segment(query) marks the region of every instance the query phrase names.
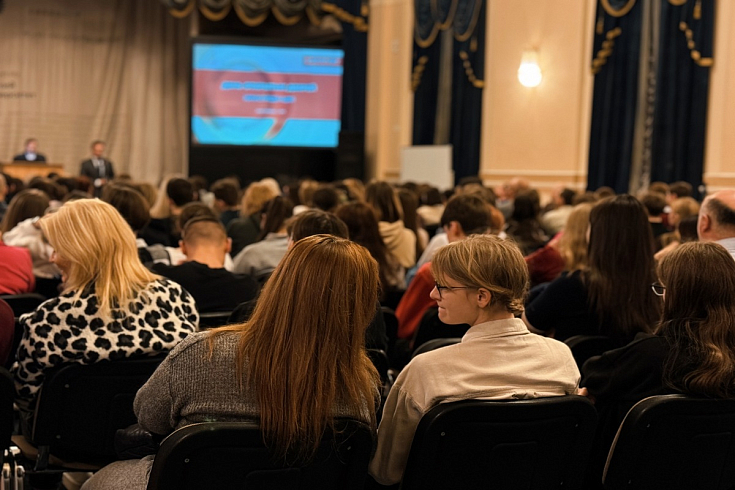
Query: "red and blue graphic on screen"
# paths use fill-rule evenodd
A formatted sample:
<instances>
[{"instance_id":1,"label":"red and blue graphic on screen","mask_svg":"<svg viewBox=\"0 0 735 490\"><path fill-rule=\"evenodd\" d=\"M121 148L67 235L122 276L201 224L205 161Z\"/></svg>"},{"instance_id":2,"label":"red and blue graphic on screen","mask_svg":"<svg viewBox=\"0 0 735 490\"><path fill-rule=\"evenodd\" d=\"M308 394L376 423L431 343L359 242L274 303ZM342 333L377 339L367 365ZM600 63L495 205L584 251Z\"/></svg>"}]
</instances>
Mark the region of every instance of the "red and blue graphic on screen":
<instances>
[{"instance_id":1,"label":"red and blue graphic on screen","mask_svg":"<svg viewBox=\"0 0 735 490\"><path fill-rule=\"evenodd\" d=\"M244 45L194 44L193 49L192 111L192 143L211 144L322 147L336 147L341 124L340 119L343 65L343 53L342 49Z\"/></svg>"}]
</instances>

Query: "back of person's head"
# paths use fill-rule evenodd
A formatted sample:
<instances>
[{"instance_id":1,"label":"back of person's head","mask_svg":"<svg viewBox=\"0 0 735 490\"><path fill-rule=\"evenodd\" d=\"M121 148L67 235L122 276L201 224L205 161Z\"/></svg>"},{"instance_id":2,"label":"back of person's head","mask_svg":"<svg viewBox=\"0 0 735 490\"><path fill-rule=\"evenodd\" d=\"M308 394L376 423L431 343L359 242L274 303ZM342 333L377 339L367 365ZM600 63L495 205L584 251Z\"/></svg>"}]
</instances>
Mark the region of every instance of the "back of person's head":
<instances>
[{"instance_id":1,"label":"back of person's head","mask_svg":"<svg viewBox=\"0 0 735 490\"><path fill-rule=\"evenodd\" d=\"M683 197L675 200L671 203L671 211L676 214L679 220L693 216L697 216L699 212L700 206L696 200L690 197Z\"/></svg>"},{"instance_id":2,"label":"back of person's head","mask_svg":"<svg viewBox=\"0 0 735 490\"><path fill-rule=\"evenodd\" d=\"M140 231L147 225L150 220L150 215L149 206L142 194L130 187L113 183L104 187L102 194L102 200L110 204L116 209L129 225L134 232Z\"/></svg>"},{"instance_id":3,"label":"back of person's head","mask_svg":"<svg viewBox=\"0 0 735 490\"><path fill-rule=\"evenodd\" d=\"M679 198L692 197L693 188L691 184L687 182L683 181L677 181L669 185L669 192Z\"/></svg>"},{"instance_id":4,"label":"back of person's head","mask_svg":"<svg viewBox=\"0 0 735 490\"><path fill-rule=\"evenodd\" d=\"M378 288L378 273L376 264L366 249L350 241L328 235L315 235L298 241L282 260L264 287L250 319L246 324L227 327L213 331L213 336L224 331L240 331L242 336L239 346L237 369L241 386L251 386L255 390L260 410L260 424L264 437L276 456L307 460L314 455L325 430L333 429L335 406L342 405L351 413L363 416L375 424L374 401L379 378L364 348L365 331L374 314Z\"/></svg>"},{"instance_id":5,"label":"back of person's head","mask_svg":"<svg viewBox=\"0 0 735 490\"><path fill-rule=\"evenodd\" d=\"M166 187L166 194L176 207L181 207L190 202L194 201L194 189L192 185L188 180L181 178L174 178L169 181Z\"/></svg>"},{"instance_id":6,"label":"back of person's head","mask_svg":"<svg viewBox=\"0 0 735 490\"><path fill-rule=\"evenodd\" d=\"M141 193L144 197L150 209L156 203L158 192L157 188L152 184L148 182L136 182L134 183L130 183L129 186Z\"/></svg>"},{"instance_id":7,"label":"back of person's head","mask_svg":"<svg viewBox=\"0 0 735 490\"><path fill-rule=\"evenodd\" d=\"M520 192L515 196L513 211L511 215L511 219L518 222L522 222L528 220L537 220L540 210L540 201L538 192L534 190L527 191Z\"/></svg>"},{"instance_id":8,"label":"back of person's head","mask_svg":"<svg viewBox=\"0 0 735 490\"><path fill-rule=\"evenodd\" d=\"M206 191L209 187L207 179L201 175L192 175L187 179L192 185L194 192L198 194L202 191Z\"/></svg>"},{"instance_id":9,"label":"back of person's head","mask_svg":"<svg viewBox=\"0 0 735 490\"><path fill-rule=\"evenodd\" d=\"M197 216L188 220L182 230L181 236L181 240L190 248L201 246L224 246L227 242L227 236L225 228L220 221L215 218L208 216ZM225 253L223 248L223 255Z\"/></svg>"},{"instance_id":10,"label":"back of person's head","mask_svg":"<svg viewBox=\"0 0 735 490\"><path fill-rule=\"evenodd\" d=\"M183 206L177 221L178 230L183 230L189 221L196 218L206 218L214 220L218 220L213 210L203 203L199 202L192 202Z\"/></svg>"},{"instance_id":11,"label":"back of person's head","mask_svg":"<svg viewBox=\"0 0 735 490\"><path fill-rule=\"evenodd\" d=\"M644 194L641 201L645 208L648 216L655 217L659 217L663 212L666 205L666 201L664 196L659 193L655 192L649 192Z\"/></svg>"},{"instance_id":12,"label":"back of person's head","mask_svg":"<svg viewBox=\"0 0 735 490\"><path fill-rule=\"evenodd\" d=\"M614 197L615 195L614 193L608 196L604 197L601 193L599 197L595 192L588 191L583 193L579 193L574 197L572 205L576 205L584 203L595 203L607 197Z\"/></svg>"},{"instance_id":13,"label":"back of person's head","mask_svg":"<svg viewBox=\"0 0 735 490\"><path fill-rule=\"evenodd\" d=\"M42 191L49 196L51 200L61 201L66 193L65 189L55 182L50 179L42 177L34 177L28 184L28 189L37 189Z\"/></svg>"},{"instance_id":14,"label":"back of person's head","mask_svg":"<svg viewBox=\"0 0 735 490\"><path fill-rule=\"evenodd\" d=\"M572 205L575 195L576 197L576 192L573 190L568 188L564 188L560 193L560 197L564 205Z\"/></svg>"},{"instance_id":15,"label":"back of person's head","mask_svg":"<svg viewBox=\"0 0 735 490\"><path fill-rule=\"evenodd\" d=\"M223 202L225 206L230 207L238 206L239 189L235 182L230 179L222 179L215 182L211 187L211 191L214 195L215 200L219 200Z\"/></svg>"},{"instance_id":16,"label":"back of person's head","mask_svg":"<svg viewBox=\"0 0 735 490\"><path fill-rule=\"evenodd\" d=\"M586 236L589 225L589 218L591 210L593 206L591 203L584 203L574 207L567 219L562 236L559 241L557 247L565 263L566 270L574 270L581 269L587 265L587 251L588 245Z\"/></svg>"},{"instance_id":17,"label":"back of person's head","mask_svg":"<svg viewBox=\"0 0 735 490\"><path fill-rule=\"evenodd\" d=\"M471 194L476 195L480 197L488 203L494 206L496 205L497 196L496 195L492 188L486 187L479 184L468 184L463 187L461 192L456 193L459 195L462 194Z\"/></svg>"},{"instance_id":18,"label":"back of person's head","mask_svg":"<svg viewBox=\"0 0 735 490\"><path fill-rule=\"evenodd\" d=\"M132 229L113 206L98 199L86 199L69 202L61 206L57 212L45 216L38 222L44 235L57 254L71 264L64 290L75 292L78 298L88 286L94 285L100 313L104 315L113 308L124 307L156 277L145 268L140 261L135 238Z\"/></svg>"},{"instance_id":19,"label":"back of person's head","mask_svg":"<svg viewBox=\"0 0 735 490\"><path fill-rule=\"evenodd\" d=\"M5 196L8 191L8 184L3 174L0 174L0 198L4 199Z\"/></svg>"},{"instance_id":20,"label":"back of person's head","mask_svg":"<svg viewBox=\"0 0 735 490\"><path fill-rule=\"evenodd\" d=\"M735 262L729 252L721 245L711 242L694 242L682 244L664 257L658 265L659 280L665 286L664 305L658 333L668 340L671 347L664 369L665 380L673 387L691 394L730 399L735 396L735 304Z\"/></svg>"},{"instance_id":21,"label":"back of person's head","mask_svg":"<svg viewBox=\"0 0 735 490\"><path fill-rule=\"evenodd\" d=\"M314 193L320 184L316 181L312 179L305 179L299 182L298 189L298 195L300 204L305 206L312 207L313 205L312 201L312 197Z\"/></svg>"},{"instance_id":22,"label":"back of person's head","mask_svg":"<svg viewBox=\"0 0 735 490\"><path fill-rule=\"evenodd\" d=\"M703 218L707 218L711 230L714 234L711 238L716 240L735 236L735 191L731 190L724 190L707 197L704 201L700 209L700 239L702 239L701 232L702 230Z\"/></svg>"},{"instance_id":23,"label":"back of person's head","mask_svg":"<svg viewBox=\"0 0 735 490\"><path fill-rule=\"evenodd\" d=\"M519 248L512 242L493 235L472 235L466 239L446 245L436 252L431 263L432 274L437 282L445 284L448 277L465 287L486 289L492 295L490 305L501 305L509 312L518 315L524 311L523 302L529 286L529 278L528 267Z\"/></svg>"},{"instance_id":24,"label":"back of person's head","mask_svg":"<svg viewBox=\"0 0 735 490\"><path fill-rule=\"evenodd\" d=\"M487 203L475 194L463 194L452 197L446 205L440 220L440 224L444 227L449 225L453 221L458 223L461 227L463 232L468 235L475 233L485 233L492 223L492 218Z\"/></svg>"},{"instance_id":25,"label":"back of person's head","mask_svg":"<svg viewBox=\"0 0 735 490\"><path fill-rule=\"evenodd\" d=\"M249 184L244 193L241 203L241 216L246 217L260 212L264 203L277 196L278 194L273 190L272 186L257 182Z\"/></svg>"},{"instance_id":26,"label":"back of person's head","mask_svg":"<svg viewBox=\"0 0 735 490\"><path fill-rule=\"evenodd\" d=\"M346 224L334 214L319 210L307 210L292 218L287 224L287 232L293 243L309 236L320 234L336 236L342 238L349 239L349 232Z\"/></svg>"},{"instance_id":27,"label":"back of person's head","mask_svg":"<svg viewBox=\"0 0 735 490\"><path fill-rule=\"evenodd\" d=\"M606 198L615 196L616 194L615 190L613 188L606 186L602 186L597 189L594 193L595 197L599 200Z\"/></svg>"},{"instance_id":28,"label":"back of person's head","mask_svg":"<svg viewBox=\"0 0 735 490\"><path fill-rule=\"evenodd\" d=\"M284 228L285 221L293 216L293 205L289 199L281 196L277 196L263 204L260 215L264 215L264 219L258 239L261 240L266 237L269 233L277 233Z\"/></svg>"},{"instance_id":29,"label":"back of person's head","mask_svg":"<svg viewBox=\"0 0 735 490\"><path fill-rule=\"evenodd\" d=\"M379 181L371 182L366 188L366 202L374 208L377 214L378 221L393 223L402 219L402 213L401 206L395 191L391 185L386 182Z\"/></svg>"},{"instance_id":30,"label":"back of person's head","mask_svg":"<svg viewBox=\"0 0 735 490\"><path fill-rule=\"evenodd\" d=\"M340 203L340 195L334 186L329 184L320 184L313 192L311 196L311 205L315 208L323 211L330 212L334 210Z\"/></svg>"},{"instance_id":31,"label":"back of person's head","mask_svg":"<svg viewBox=\"0 0 735 490\"><path fill-rule=\"evenodd\" d=\"M590 213L590 225L588 253L589 274L587 275L590 304L595 305L603 334L623 339L628 338L638 331L649 331L657 319L661 304L651 295L649 286L654 280L653 236L645 208L634 196L624 194L602 200L593 207Z\"/></svg>"},{"instance_id":32,"label":"back of person's head","mask_svg":"<svg viewBox=\"0 0 735 490\"><path fill-rule=\"evenodd\" d=\"M0 225L0 231L4 233L11 230L19 223L27 219L42 216L49 206L50 201L49 196L42 191L37 189L26 189L15 195L11 201Z\"/></svg>"},{"instance_id":33,"label":"back of person's head","mask_svg":"<svg viewBox=\"0 0 735 490\"><path fill-rule=\"evenodd\" d=\"M469 185L476 184L483 185L483 181L482 180L479 176L475 175L476 176L470 176L462 177L458 182L457 187L462 188Z\"/></svg>"},{"instance_id":34,"label":"back of person's head","mask_svg":"<svg viewBox=\"0 0 735 490\"><path fill-rule=\"evenodd\" d=\"M419 197L415 192L406 188L402 188L397 191L397 195L403 212L403 219L405 227L414 231L414 232L419 228L417 210L419 206Z\"/></svg>"},{"instance_id":35,"label":"back of person's head","mask_svg":"<svg viewBox=\"0 0 735 490\"><path fill-rule=\"evenodd\" d=\"M679 221L676 226L676 229L679 235L680 242L683 243L694 241L698 241L699 237L697 232L698 216L690 216Z\"/></svg>"},{"instance_id":36,"label":"back of person's head","mask_svg":"<svg viewBox=\"0 0 735 490\"><path fill-rule=\"evenodd\" d=\"M336 210L335 215L345 223L351 240L367 248L370 253L377 262L379 266L380 274L380 281L384 291L388 286L388 277L391 267L389 260L389 253L385 244L380 234L379 227L375 210L365 202L355 201L341 206Z\"/></svg>"},{"instance_id":37,"label":"back of person's head","mask_svg":"<svg viewBox=\"0 0 735 490\"><path fill-rule=\"evenodd\" d=\"M441 193L438 188L434 187L428 187L422 192L421 199L421 205L431 206L440 205L443 203Z\"/></svg>"},{"instance_id":38,"label":"back of person's head","mask_svg":"<svg viewBox=\"0 0 735 490\"><path fill-rule=\"evenodd\" d=\"M348 191L348 201L365 201L365 187L364 183L360 180L356 178L348 178L341 181L347 187Z\"/></svg>"},{"instance_id":39,"label":"back of person's head","mask_svg":"<svg viewBox=\"0 0 735 490\"><path fill-rule=\"evenodd\" d=\"M660 194L665 197L669 193L670 189L668 183L657 181L659 182L653 182L648 186L648 192L656 193Z\"/></svg>"}]
</instances>

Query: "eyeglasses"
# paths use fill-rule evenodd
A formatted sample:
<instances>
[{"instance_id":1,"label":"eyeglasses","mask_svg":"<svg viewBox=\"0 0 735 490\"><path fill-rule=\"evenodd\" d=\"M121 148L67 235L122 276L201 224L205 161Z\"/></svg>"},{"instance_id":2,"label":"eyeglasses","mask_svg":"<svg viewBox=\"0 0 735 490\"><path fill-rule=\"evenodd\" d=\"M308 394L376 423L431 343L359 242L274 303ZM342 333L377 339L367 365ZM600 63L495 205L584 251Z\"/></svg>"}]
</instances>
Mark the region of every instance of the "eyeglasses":
<instances>
[{"instance_id":1,"label":"eyeglasses","mask_svg":"<svg viewBox=\"0 0 735 490\"><path fill-rule=\"evenodd\" d=\"M465 289L472 289L472 287L456 287L440 285L439 283L435 282L435 286L438 292L441 299L443 299L443 297L442 290L446 290Z\"/></svg>"},{"instance_id":2,"label":"eyeglasses","mask_svg":"<svg viewBox=\"0 0 735 490\"><path fill-rule=\"evenodd\" d=\"M654 282L651 286L653 291L656 295L661 297L664 296L666 288L665 286L657 282Z\"/></svg>"}]
</instances>

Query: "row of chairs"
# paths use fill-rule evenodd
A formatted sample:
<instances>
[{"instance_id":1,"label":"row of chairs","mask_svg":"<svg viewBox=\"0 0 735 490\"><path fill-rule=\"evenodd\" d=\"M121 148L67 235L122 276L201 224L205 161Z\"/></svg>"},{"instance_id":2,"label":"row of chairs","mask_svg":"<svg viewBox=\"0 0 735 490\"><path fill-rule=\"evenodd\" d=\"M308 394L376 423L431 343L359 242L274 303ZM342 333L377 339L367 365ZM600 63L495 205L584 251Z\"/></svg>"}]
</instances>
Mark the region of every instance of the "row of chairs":
<instances>
[{"instance_id":1,"label":"row of chairs","mask_svg":"<svg viewBox=\"0 0 735 490\"><path fill-rule=\"evenodd\" d=\"M462 488L467 489L486 487L536 489L581 487L597 421L595 409L586 398L574 396L527 400L497 401L472 400L438 405L423 417L416 432L402 486L406 489ZM325 438L318 454L309 465L293 467L272 460L256 425L239 423L203 423L179 429L163 441L152 470L149 488L362 488L372 448L371 432L363 423L343 420L336 435ZM700 488L729 490L735 486L735 400L707 400L678 395L651 397L638 403L626 416L610 452L604 479L606 489L670 488ZM115 460L114 432L136 421L131 407L135 394L162 358L152 358L99 363L91 366L65 365L46 378L38 401L31 441L40 451L35 465L25 465L33 473L69 471L69 466L57 467L49 463L49 456L101 466ZM1 370L0 440L7 449L12 429L12 383L6 370Z\"/></svg>"}]
</instances>

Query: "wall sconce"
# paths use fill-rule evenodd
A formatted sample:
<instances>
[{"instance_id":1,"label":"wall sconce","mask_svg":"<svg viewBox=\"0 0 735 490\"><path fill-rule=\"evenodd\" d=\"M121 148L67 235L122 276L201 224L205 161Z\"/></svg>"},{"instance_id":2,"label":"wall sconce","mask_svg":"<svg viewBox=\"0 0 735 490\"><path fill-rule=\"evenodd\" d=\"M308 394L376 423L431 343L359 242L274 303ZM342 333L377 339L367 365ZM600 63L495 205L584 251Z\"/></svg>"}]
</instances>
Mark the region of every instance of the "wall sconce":
<instances>
[{"instance_id":1,"label":"wall sconce","mask_svg":"<svg viewBox=\"0 0 735 490\"><path fill-rule=\"evenodd\" d=\"M534 50L527 50L523 52L520 66L518 70L518 80L523 86L531 88L539 85L542 80L542 73L538 63L538 53Z\"/></svg>"}]
</instances>

